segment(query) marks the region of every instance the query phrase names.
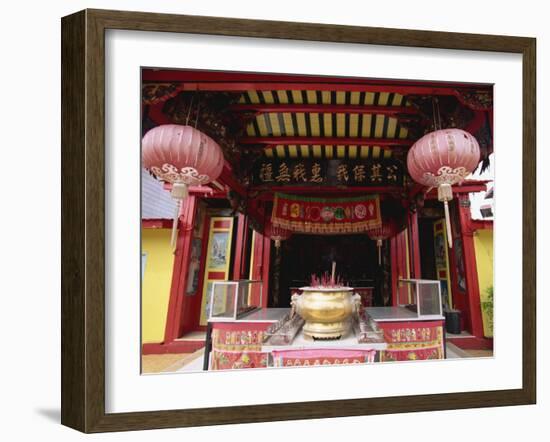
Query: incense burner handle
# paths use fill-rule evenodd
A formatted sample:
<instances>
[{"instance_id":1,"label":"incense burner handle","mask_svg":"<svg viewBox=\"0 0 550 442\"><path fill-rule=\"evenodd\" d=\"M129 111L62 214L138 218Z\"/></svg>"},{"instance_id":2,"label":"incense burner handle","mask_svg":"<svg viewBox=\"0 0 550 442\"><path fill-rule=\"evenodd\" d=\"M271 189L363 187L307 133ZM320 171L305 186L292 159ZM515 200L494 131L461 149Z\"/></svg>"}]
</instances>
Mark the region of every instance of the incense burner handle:
<instances>
[{"instance_id":1,"label":"incense burner handle","mask_svg":"<svg viewBox=\"0 0 550 442\"><path fill-rule=\"evenodd\" d=\"M291 303L290 301L291 308L291 312L290 317L292 318L297 313L299 314L301 303L302 300L300 295L296 293L294 293L291 297Z\"/></svg>"},{"instance_id":2,"label":"incense burner handle","mask_svg":"<svg viewBox=\"0 0 550 442\"><path fill-rule=\"evenodd\" d=\"M362 302L361 296L357 293L354 293L354 294L352 297L353 310L354 314L359 314L361 310Z\"/></svg>"}]
</instances>

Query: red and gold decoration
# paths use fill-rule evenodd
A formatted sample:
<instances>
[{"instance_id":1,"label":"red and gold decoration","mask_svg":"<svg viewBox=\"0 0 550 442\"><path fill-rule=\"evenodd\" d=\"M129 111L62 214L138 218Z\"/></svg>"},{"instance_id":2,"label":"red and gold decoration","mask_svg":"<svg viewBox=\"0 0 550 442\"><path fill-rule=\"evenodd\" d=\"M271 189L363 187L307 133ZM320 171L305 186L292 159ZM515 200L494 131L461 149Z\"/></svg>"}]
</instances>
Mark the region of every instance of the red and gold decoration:
<instances>
[{"instance_id":1,"label":"red and gold decoration","mask_svg":"<svg viewBox=\"0 0 550 442\"><path fill-rule=\"evenodd\" d=\"M356 364L371 363L375 361L377 350L320 349L318 350L275 350L272 352L273 356L273 362L275 367L297 367L308 366L331 365L339 365Z\"/></svg>"},{"instance_id":2,"label":"red and gold decoration","mask_svg":"<svg viewBox=\"0 0 550 442\"><path fill-rule=\"evenodd\" d=\"M378 323L379 328L383 331L384 339L388 344L387 349L381 352L380 358L380 362L391 361L418 360L433 359L444 359L444 353L443 326L443 321L414 322L387 323Z\"/></svg>"},{"instance_id":3,"label":"red and gold decoration","mask_svg":"<svg viewBox=\"0 0 550 442\"><path fill-rule=\"evenodd\" d=\"M489 111L493 109L493 96L492 91L484 90L468 90L458 89L454 92L459 101L466 106L471 109L481 111Z\"/></svg>"},{"instance_id":4,"label":"red and gold decoration","mask_svg":"<svg viewBox=\"0 0 550 442\"><path fill-rule=\"evenodd\" d=\"M144 84L142 88L142 101L144 105L153 105L163 103L171 98L175 97L181 90L181 86L173 83L156 83L152 84Z\"/></svg>"},{"instance_id":5,"label":"red and gold decoration","mask_svg":"<svg viewBox=\"0 0 550 442\"><path fill-rule=\"evenodd\" d=\"M288 240L292 236L292 232L288 230L278 226L274 226L271 222L268 222L265 227L264 234L272 240L275 241L275 248L280 249L281 241Z\"/></svg>"},{"instance_id":6,"label":"red and gold decoration","mask_svg":"<svg viewBox=\"0 0 550 442\"><path fill-rule=\"evenodd\" d=\"M399 347L402 349L394 349L381 351L380 362L410 361L415 360L443 359L443 353L440 346L436 346L428 348L414 344L412 345L403 345Z\"/></svg>"},{"instance_id":7,"label":"red and gold decoration","mask_svg":"<svg viewBox=\"0 0 550 442\"><path fill-rule=\"evenodd\" d=\"M381 203L381 216L382 222L380 226L369 228L366 232L370 239L377 242L376 243L378 250L378 262L381 266L381 254L383 242L395 236L403 230L406 226L405 218L406 212L402 205L398 200L391 198L386 198Z\"/></svg>"},{"instance_id":8,"label":"red and gold decoration","mask_svg":"<svg viewBox=\"0 0 550 442\"><path fill-rule=\"evenodd\" d=\"M216 142L203 133L190 126L168 124L159 126L148 131L142 139L142 156L143 166L148 170L159 180L172 184L171 196L178 201L174 219L171 244L175 246L177 223L178 216L182 200L186 198L188 193L187 187L205 185L217 179L222 171L224 159L222 151Z\"/></svg>"},{"instance_id":9,"label":"red and gold decoration","mask_svg":"<svg viewBox=\"0 0 550 442\"><path fill-rule=\"evenodd\" d=\"M318 198L276 193L275 196L271 221L273 226L282 228L298 233L331 235L336 234L362 233L369 229L381 226L380 203L378 195L371 195L349 198Z\"/></svg>"},{"instance_id":10,"label":"red and gold decoration","mask_svg":"<svg viewBox=\"0 0 550 442\"><path fill-rule=\"evenodd\" d=\"M264 186L332 186L360 187L403 186L403 165L401 161L392 158L384 159L330 159L326 158L318 159L287 159L283 160L271 158L263 158L255 162L252 172L252 180L255 185Z\"/></svg>"},{"instance_id":11,"label":"red and gold decoration","mask_svg":"<svg viewBox=\"0 0 550 442\"><path fill-rule=\"evenodd\" d=\"M265 332L270 324L264 323L216 323L212 331L212 351L210 368L213 370L219 370L253 368L265 368L268 364L268 353L262 352L261 349Z\"/></svg>"},{"instance_id":12,"label":"red and gold decoration","mask_svg":"<svg viewBox=\"0 0 550 442\"><path fill-rule=\"evenodd\" d=\"M383 240L384 241L391 238L399 233L398 225L395 220L388 220L379 227L367 230L367 234L371 240L376 241L378 252L378 264L381 265L381 253L383 244Z\"/></svg>"},{"instance_id":13,"label":"red and gold decoration","mask_svg":"<svg viewBox=\"0 0 550 442\"><path fill-rule=\"evenodd\" d=\"M444 202L445 213L449 247L452 247L450 221L448 203L453 198L452 185L461 183L477 166L480 160L480 150L478 142L472 134L460 129L441 129L427 134L418 140L410 149L407 156L407 167L410 175L418 183L431 188L438 187L438 200Z\"/></svg>"}]
</instances>

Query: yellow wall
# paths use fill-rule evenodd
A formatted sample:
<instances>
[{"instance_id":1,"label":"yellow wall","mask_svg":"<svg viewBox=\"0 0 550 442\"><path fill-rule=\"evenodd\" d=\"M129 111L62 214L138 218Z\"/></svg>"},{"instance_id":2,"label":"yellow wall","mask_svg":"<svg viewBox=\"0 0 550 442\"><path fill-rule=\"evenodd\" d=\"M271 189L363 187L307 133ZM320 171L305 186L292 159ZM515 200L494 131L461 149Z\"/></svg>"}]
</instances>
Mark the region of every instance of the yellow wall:
<instances>
[{"instance_id":1,"label":"yellow wall","mask_svg":"<svg viewBox=\"0 0 550 442\"><path fill-rule=\"evenodd\" d=\"M142 343L159 343L163 341L170 293L174 257L170 244L171 229L142 229L142 252L147 254L145 269L142 285Z\"/></svg>"},{"instance_id":2,"label":"yellow wall","mask_svg":"<svg viewBox=\"0 0 550 442\"><path fill-rule=\"evenodd\" d=\"M474 240L480 296L481 303L487 300L487 289L493 285L493 230L478 230L474 236ZM484 332L485 336L489 337L492 336L492 328L490 323L492 319L487 317L487 315L482 309Z\"/></svg>"}]
</instances>

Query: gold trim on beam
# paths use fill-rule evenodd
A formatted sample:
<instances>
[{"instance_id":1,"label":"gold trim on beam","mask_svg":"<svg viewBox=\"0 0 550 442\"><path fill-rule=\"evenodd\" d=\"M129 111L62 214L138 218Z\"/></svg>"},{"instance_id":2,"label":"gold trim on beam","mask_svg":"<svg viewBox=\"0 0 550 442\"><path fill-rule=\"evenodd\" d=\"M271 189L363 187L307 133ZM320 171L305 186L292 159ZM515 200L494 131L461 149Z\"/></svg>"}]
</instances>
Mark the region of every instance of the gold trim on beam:
<instances>
[{"instance_id":1,"label":"gold trim on beam","mask_svg":"<svg viewBox=\"0 0 550 442\"><path fill-rule=\"evenodd\" d=\"M297 133L292 120L292 114L290 113L285 112L284 114L283 112L284 130L286 136L292 136L299 135L299 133Z\"/></svg>"},{"instance_id":2,"label":"gold trim on beam","mask_svg":"<svg viewBox=\"0 0 550 442\"><path fill-rule=\"evenodd\" d=\"M392 117L391 116L388 120L387 131L387 137L390 138L395 138L396 134L397 124L397 119Z\"/></svg>"},{"instance_id":3,"label":"gold trim on beam","mask_svg":"<svg viewBox=\"0 0 550 442\"><path fill-rule=\"evenodd\" d=\"M317 136L315 137L321 136L320 129L319 114L317 113L313 113L309 114L310 123L312 136Z\"/></svg>"}]
</instances>

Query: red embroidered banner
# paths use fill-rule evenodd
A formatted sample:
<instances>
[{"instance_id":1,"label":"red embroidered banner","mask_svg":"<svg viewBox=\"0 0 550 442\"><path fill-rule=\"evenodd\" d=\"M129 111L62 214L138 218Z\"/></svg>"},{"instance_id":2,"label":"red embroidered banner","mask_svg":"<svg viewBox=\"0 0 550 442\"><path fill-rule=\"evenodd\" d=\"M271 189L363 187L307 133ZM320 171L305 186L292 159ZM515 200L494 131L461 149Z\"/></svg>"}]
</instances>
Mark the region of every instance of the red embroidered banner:
<instances>
[{"instance_id":1,"label":"red embroidered banner","mask_svg":"<svg viewBox=\"0 0 550 442\"><path fill-rule=\"evenodd\" d=\"M268 365L268 353L239 351L234 352L213 350L212 353L210 370L217 370L247 369L251 368L266 368Z\"/></svg>"},{"instance_id":2,"label":"red embroidered banner","mask_svg":"<svg viewBox=\"0 0 550 442\"><path fill-rule=\"evenodd\" d=\"M379 328L383 330L384 339L388 344L388 348L381 352L380 361L396 361L434 359L444 359L444 354L443 321L410 321L406 322L378 323Z\"/></svg>"},{"instance_id":3,"label":"red embroidered banner","mask_svg":"<svg viewBox=\"0 0 550 442\"><path fill-rule=\"evenodd\" d=\"M412 321L408 322L392 322L380 323L378 324L379 328L383 330L385 341L389 343L429 342L435 341L439 342L442 341L443 321L421 321L423 322Z\"/></svg>"},{"instance_id":4,"label":"red embroidered banner","mask_svg":"<svg viewBox=\"0 0 550 442\"><path fill-rule=\"evenodd\" d=\"M351 198L334 199L306 197L276 193L275 197L272 215L272 224L297 233L322 234L336 234L359 233L364 232L371 228L381 227L380 204L378 195L369 195Z\"/></svg>"},{"instance_id":5,"label":"red embroidered banner","mask_svg":"<svg viewBox=\"0 0 550 442\"><path fill-rule=\"evenodd\" d=\"M303 366L332 365L341 365L369 363L375 362L376 350L322 349L317 349L313 350L272 350L274 367Z\"/></svg>"},{"instance_id":6,"label":"red embroidered banner","mask_svg":"<svg viewBox=\"0 0 550 442\"><path fill-rule=\"evenodd\" d=\"M440 359L444 359L444 354L441 346L434 346L436 347L425 348L421 348L398 350L385 350L381 352L380 359L381 362L399 361L418 360Z\"/></svg>"},{"instance_id":7,"label":"red embroidered banner","mask_svg":"<svg viewBox=\"0 0 550 442\"><path fill-rule=\"evenodd\" d=\"M243 369L248 368L263 368L267 367L268 361L268 354L261 351L264 334L270 323L214 323L212 333L212 349L210 369L215 370Z\"/></svg>"}]
</instances>

